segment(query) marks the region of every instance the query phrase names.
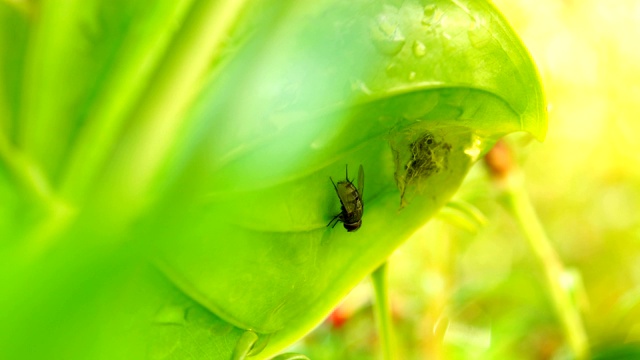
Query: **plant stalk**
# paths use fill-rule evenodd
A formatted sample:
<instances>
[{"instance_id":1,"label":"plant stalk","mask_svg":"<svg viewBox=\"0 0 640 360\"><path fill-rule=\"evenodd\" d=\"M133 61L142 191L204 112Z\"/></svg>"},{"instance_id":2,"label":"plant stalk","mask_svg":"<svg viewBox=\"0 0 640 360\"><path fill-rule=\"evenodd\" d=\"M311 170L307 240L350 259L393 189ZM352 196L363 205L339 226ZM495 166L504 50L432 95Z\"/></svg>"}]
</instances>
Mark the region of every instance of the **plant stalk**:
<instances>
[{"instance_id":1,"label":"plant stalk","mask_svg":"<svg viewBox=\"0 0 640 360\"><path fill-rule=\"evenodd\" d=\"M392 360L396 358L393 335L390 303L388 294L387 271L388 266L386 261L372 273L371 277L375 295L374 310L383 357L384 360Z\"/></svg>"},{"instance_id":2,"label":"plant stalk","mask_svg":"<svg viewBox=\"0 0 640 360\"><path fill-rule=\"evenodd\" d=\"M507 189L504 193L505 206L517 221L528 241L539 263L544 270L548 287L554 306L562 324L569 343L577 359L588 359L588 341L579 311L571 297L570 292L562 286L561 279L566 270L550 242L541 224L524 186L518 186Z\"/></svg>"},{"instance_id":3,"label":"plant stalk","mask_svg":"<svg viewBox=\"0 0 640 360\"><path fill-rule=\"evenodd\" d=\"M581 360L589 358L589 344L578 306L572 298L571 291L562 285L562 277L566 274L566 270L545 231L538 217L524 184L524 174L516 167L509 149L506 144L499 142L487 155L486 160L490 173L502 191L503 205L516 220L545 274L548 289L552 301L571 349L576 359Z\"/></svg>"}]
</instances>

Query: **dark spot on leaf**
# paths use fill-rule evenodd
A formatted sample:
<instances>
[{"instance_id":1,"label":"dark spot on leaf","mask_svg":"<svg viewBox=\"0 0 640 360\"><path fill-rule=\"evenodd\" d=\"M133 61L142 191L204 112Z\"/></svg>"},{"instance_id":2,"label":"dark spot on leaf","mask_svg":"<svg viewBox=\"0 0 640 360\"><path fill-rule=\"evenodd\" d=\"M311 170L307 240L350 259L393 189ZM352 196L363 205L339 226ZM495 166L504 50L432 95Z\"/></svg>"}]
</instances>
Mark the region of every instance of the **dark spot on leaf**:
<instances>
[{"instance_id":1,"label":"dark spot on leaf","mask_svg":"<svg viewBox=\"0 0 640 360\"><path fill-rule=\"evenodd\" d=\"M407 204L405 197L409 188L414 187L419 192L420 186L427 178L448 168L448 159L452 146L429 131L425 131L405 141L404 144L391 142L391 145L396 165L396 181L401 193L401 207Z\"/></svg>"}]
</instances>

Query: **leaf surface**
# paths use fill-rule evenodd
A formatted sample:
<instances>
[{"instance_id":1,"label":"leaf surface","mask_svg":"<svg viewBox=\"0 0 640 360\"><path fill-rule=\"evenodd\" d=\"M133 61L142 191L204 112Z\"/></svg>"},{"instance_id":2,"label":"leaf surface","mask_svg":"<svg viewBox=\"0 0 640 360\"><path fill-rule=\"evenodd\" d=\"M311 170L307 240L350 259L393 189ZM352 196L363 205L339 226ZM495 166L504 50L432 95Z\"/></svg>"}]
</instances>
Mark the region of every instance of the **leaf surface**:
<instances>
[{"instance_id":1,"label":"leaf surface","mask_svg":"<svg viewBox=\"0 0 640 360\"><path fill-rule=\"evenodd\" d=\"M155 359L228 358L247 329L258 333L257 358L275 354L316 326L360 280L380 265L395 249L450 199L468 170L503 134L525 130L541 140L546 132L546 117L540 81L527 51L499 13L485 1L438 0L332 1L158 1L42 1L19 9L0 1L0 255L7 259L0 265L3 318L16 331L0 333L0 353L14 358L36 341L41 346L31 349L35 358L113 358L146 356ZM352 180L361 164L366 174L362 226L356 233L326 225L342 209L331 180L344 181L346 164ZM229 13L228 25L205 33L206 25Z\"/></svg>"}]
</instances>

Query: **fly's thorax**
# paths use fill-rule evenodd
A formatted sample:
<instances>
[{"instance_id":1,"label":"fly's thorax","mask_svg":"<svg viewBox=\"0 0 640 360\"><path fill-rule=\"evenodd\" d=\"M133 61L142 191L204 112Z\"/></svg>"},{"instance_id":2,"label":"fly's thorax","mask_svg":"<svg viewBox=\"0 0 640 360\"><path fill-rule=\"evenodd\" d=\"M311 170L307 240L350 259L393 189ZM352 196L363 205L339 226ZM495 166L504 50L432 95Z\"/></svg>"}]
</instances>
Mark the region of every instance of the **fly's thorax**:
<instances>
[{"instance_id":1,"label":"fly's thorax","mask_svg":"<svg viewBox=\"0 0 640 360\"><path fill-rule=\"evenodd\" d=\"M344 191L344 194L348 196L359 196L358 191L353 183L349 181L339 181L337 184L338 188L342 187Z\"/></svg>"},{"instance_id":2,"label":"fly's thorax","mask_svg":"<svg viewBox=\"0 0 640 360\"><path fill-rule=\"evenodd\" d=\"M347 212L351 212L355 210L358 205L360 201L360 195L356 187L349 181L340 181L337 185L339 198L344 208Z\"/></svg>"}]
</instances>

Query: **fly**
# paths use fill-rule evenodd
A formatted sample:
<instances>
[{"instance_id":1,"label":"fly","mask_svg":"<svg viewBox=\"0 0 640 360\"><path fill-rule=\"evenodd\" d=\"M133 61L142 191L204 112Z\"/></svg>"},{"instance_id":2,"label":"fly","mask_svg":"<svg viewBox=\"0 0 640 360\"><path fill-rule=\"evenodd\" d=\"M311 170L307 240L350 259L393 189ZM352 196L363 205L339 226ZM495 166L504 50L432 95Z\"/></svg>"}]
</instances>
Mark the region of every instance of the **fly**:
<instances>
[{"instance_id":1,"label":"fly","mask_svg":"<svg viewBox=\"0 0 640 360\"><path fill-rule=\"evenodd\" d=\"M362 165L360 164L358 176L358 185L357 189L348 176L348 165L346 169L346 180L340 181L336 184L330 176L330 179L341 202L341 213L334 216L327 226L328 227L333 223L332 229L338 222L342 222L345 229L349 232L355 231L360 228L362 221L361 219L363 214L363 201L362 199L364 187L364 173Z\"/></svg>"}]
</instances>

